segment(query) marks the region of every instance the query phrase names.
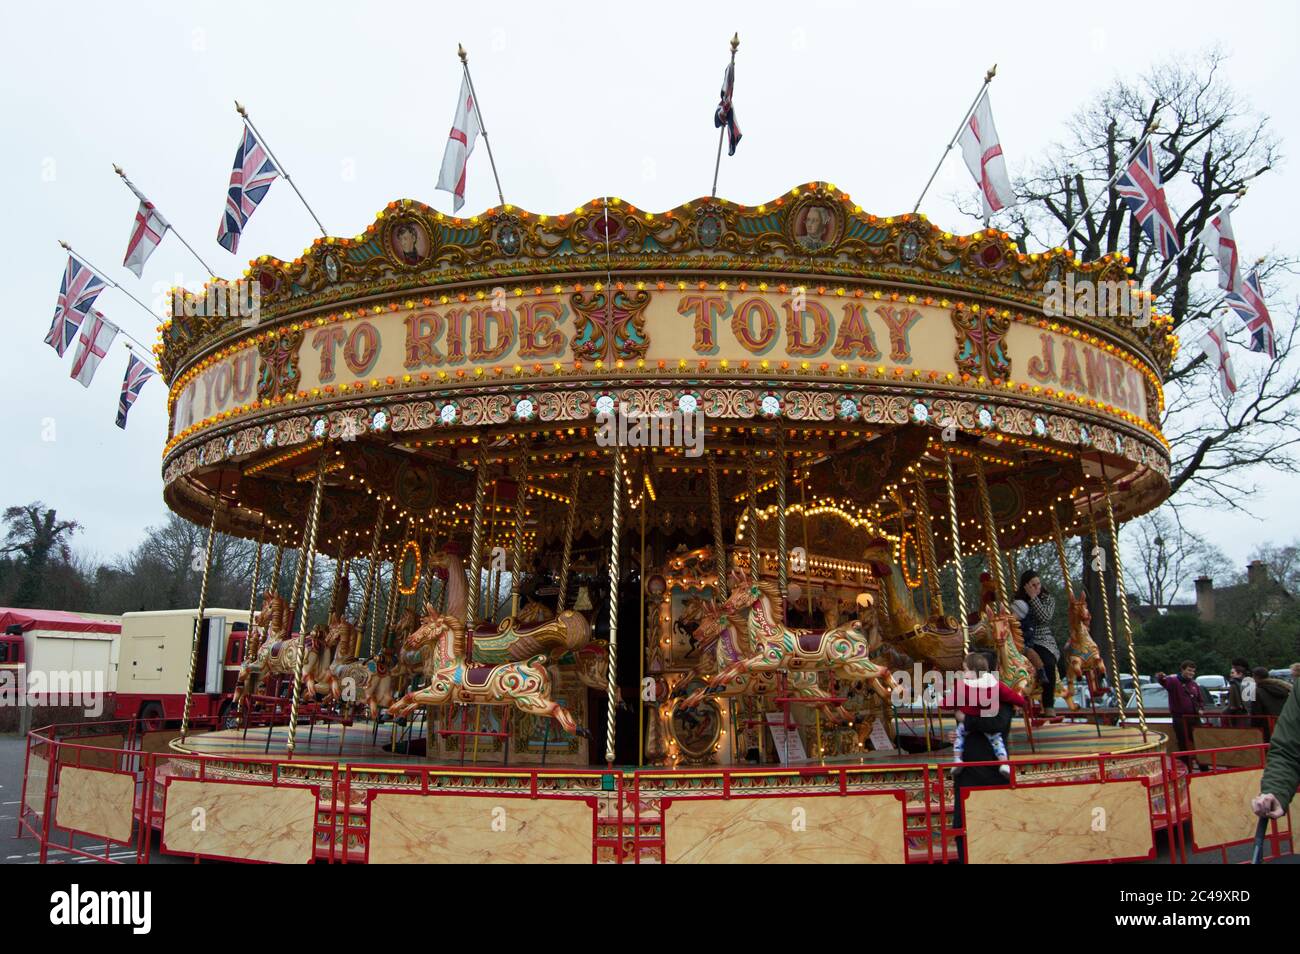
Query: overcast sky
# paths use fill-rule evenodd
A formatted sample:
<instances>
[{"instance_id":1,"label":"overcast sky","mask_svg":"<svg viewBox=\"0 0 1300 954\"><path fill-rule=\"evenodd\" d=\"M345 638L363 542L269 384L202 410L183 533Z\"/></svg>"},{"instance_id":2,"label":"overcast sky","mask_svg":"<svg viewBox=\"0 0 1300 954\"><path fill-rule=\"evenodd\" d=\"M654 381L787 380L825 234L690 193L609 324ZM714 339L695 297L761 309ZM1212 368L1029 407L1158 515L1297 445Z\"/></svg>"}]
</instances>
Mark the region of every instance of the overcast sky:
<instances>
[{"instance_id":1,"label":"overcast sky","mask_svg":"<svg viewBox=\"0 0 1300 954\"><path fill-rule=\"evenodd\" d=\"M1300 143L1296 3L1085 4L921 2L679 3L224 3L66 3L28 5L8 14L10 42L0 63L6 132L0 163L5 196L0 271L11 308L2 365L10 397L0 424L11 464L0 473L0 504L42 500L85 526L77 548L105 559L131 548L163 514L159 460L165 436L165 390L159 380L147 385L124 434L113 423L126 354L119 344L87 391L68 378L71 352L61 361L44 342L66 257L55 241L62 238L161 313L160 293L175 282L198 287L207 276L172 236L150 259L142 282L120 266L137 202L110 169L117 161L217 272L234 277L258 253L291 259L312 241L315 226L286 183L276 183L245 231L239 259L217 246L215 236L241 125L232 103L239 98L332 235L354 236L391 200L408 196L450 212L450 196L433 190L461 75L455 44L465 45L508 202L552 214L609 193L656 211L708 193L716 140L711 120L731 33L741 34L735 101L745 138L734 158L723 157L719 194L756 205L808 180L830 180L879 215L908 211L990 64L999 64L991 100L1012 177L1061 132L1062 120L1118 75L1138 75L1172 55L1195 55L1216 42L1231 55L1225 73L1253 106L1270 117L1287 153ZM1296 249L1300 172L1287 162L1255 183L1233 220L1244 257ZM1265 488L1252 505L1260 520L1202 511L1190 521L1241 563L1255 543L1300 537L1300 510L1286 481L1260 474ZM955 150L922 208L937 224L971 232L979 223L958 213L951 199L970 182ZM109 289L97 306L125 329L152 345L157 322L119 291ZM483 144L470 161L466 215L497 203ZM1284 321L1296 289L1271 289L1275 320Z\"/></svg>"}]
</instances>

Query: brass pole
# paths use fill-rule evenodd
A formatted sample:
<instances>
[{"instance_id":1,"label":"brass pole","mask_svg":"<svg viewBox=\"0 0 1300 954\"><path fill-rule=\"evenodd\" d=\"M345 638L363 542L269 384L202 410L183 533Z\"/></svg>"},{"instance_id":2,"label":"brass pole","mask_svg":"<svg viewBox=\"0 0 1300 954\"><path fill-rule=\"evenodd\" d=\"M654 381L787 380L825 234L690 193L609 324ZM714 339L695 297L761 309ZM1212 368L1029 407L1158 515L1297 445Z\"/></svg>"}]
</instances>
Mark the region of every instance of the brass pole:
<instances>
[{"instance_id":1,"label":"brass pole","mask_svg":"<svg viewBox=\"0 0 1300 954\"><path fill-rule=\"evenodd\" d=\"M809 470L805 467L800 485L801 506L802 514L802 538L804 553L805 575L805 589L806 611L811 622L813 611L811 577L811 555L809 547L809 522L806 489L810 476Z\"/></svg>"},{"instance_id":2,"label":"brass pole","mask_svg":"<svg viewBox=\"0 0 1300 954\"><path fill-rule=\"evenodd\" d=\"M728 593L727 564L727 551L723 532L716 460L710 453L707 464L713 531L716 570L718 579L715 589L719 601L726 600Z\"/></svg>"},{"instance_id":3,"label":"brass pole","mask_svg":"<svg viewBox=\"0 0 1300 954\"><path fill-rule=\"evenodd\" d=\"M1118 711L1118 724L1123 725L1125 721L1125 701L1123 695L1118 666L1118 635L1112 617L1109 589L1105 578L1106 570L1104 563L1104 550L1102 550L1103 564L1101 569L1098 573L1101 584L1102 602L1105 627L1110 645L1111 667ZM1089 498L1089 522L1094 547L1101 549L1097 527ZM1134 694L1140 697L1140 685L1134 682Z\"/></svg>"},{"instance_id":4,"label":"brass pole","mask_svg":"<svg viewBox=\"0 0 1300 954\"><path fill-rule=\"evenodd\" d=\"M524 545L524 537L526 513L528 462L526 448L521 448L520 458L516 471L516 490L514 514L513 547L511 573L511 611L510 615L513 619L518 615L520 604L520 589L523 577Z\"/></svg>"},{"instance_id":5,"label":"brass pole","mask_svg":"<svg viewBox=\"0 0 1300 954\"><path fill-rule=\"evenodd\" d=\"M300 630L302 641L296 663L287 740L287 755L292 758L296 743L297 717L301 694L304 662L307 654L306 649L309 616L311 607L311 590L315 559L315 552L326 466L326 453L322 448L314 483L312 500L305 540L301 551L305 560L303 604L300 620Z\"/></svg>"},{"instance_id":6,"label":"brass pole","mask_svg":"<svg viewBox=\"0 0 1300 954\"><path fill-rule=\"evenodd\" d=\"M647 647L645 642L646 632L646 531L647 514L650 498L647 483L646 465L643 459L640 515L639 598L639 659L640 665L638 683L638 766L644 765L644 746L645 712L643 693L640 688L644 685Z\"/></svg>"},{"instance_id":7,"label":"brass pole","mask_svg":"<svg viewBox=\"0 0 1300 954\"><path fill-rule=\"evenodd\" d=\"M264 524L260 531L256 545L250 590L249 616L244 655L245 660L253 659L258 647L254 622L257 609L257 592L260 579L260 572L265 530Z\"/></svg>"},{"instance_id":8,"label":"brass pole","mask_svg":"<svg viewBox=\"0 0 1300 954\"><path fill-rule=\"evenodd\" d=\"M958 622L962 638L962 650L964 655L969 653L969 639L968 616L960 536L960 527L958 515L957 500L951 455L945 452L944 459L953 554L956 578L956 589L959 617Z\"/></svg>"},{"instance_id":9,"label":"brass pole","mask_svg":"<svg viewBox=\"0 0 1300 954\"><path fill-rule=\"evenodd\" d=\"M197 616L193 630L189 668L180 734L180 740L184 742L188 729L192 704L193 688L197 670L198 660L199 635L201 631L205 615L207 594L217 517L221 505L219 499L212 512L206 544L204 566L202 575Z\"/></svg>"},{"instance_id":10,"label":"brass pole","mask_svg":"<svg viewBox=\"0 0 1300 954\"><path fill-rule=\"evenodd\" d=\"M367 580L358 614L357 641L354 655L360 656L363 637L369 629L368 654L374 655L374 635L372 621L368 619L368 615L373 615L372 609L375 585L378 577L378 556L385 506L383 502L379 500L371 545L368 555Z\"/></svg>"},{"instance_id":11,"label":"brass pole","mask_svg":"<svg viewBox=\"0 0 1300 954\"><path fill-rule=\"evenodd\" d=\"M1140 728L1145 738L1147 730L1143 698L1141 690L1130 616L1128 610L1128 604L1111 491L1107 488L1106 505L1108 528L1112 547L1117 598L1119 603L1118 614L1122 624L1126 640L1137 705Z\"/></svg>"},{"instance_id":12,"label":"brass pole","mask_svg":"<svg viewBox=\"0 0 1300 954\"><path fill-rule=\"evenodd\" d=\"M467 599L465 629L467 634L474 631L478 614L484 540L484 510L486 502L486 486L489 474L489 464L486 447L480 445L476 481L471 540L471 551L469 573L469 586Z\"/></svg>"},{"instance_id":13,"label":"brass pole","mask_svg":"<svg viewBox=\"0 0 1300 954\"><path fill-rule=\"evenodd\" d=\"M557 615L566 608L568 580L570 572L573 539L575 527L578 493L580 486L581 469L576 462L570 478L569 493L569 502L566 517L561 565L559 574L556 610Z\"/></svg>"},{"instance_id":14,"label":"brass pole","mask_svg":"<svg viewBox=\"0 0 1300 954\"><path fill-rule=\"evenodd\" d=\"M926 575L931 596L932 614L942 618L945 614L939 577L939 569L935 549L933 531L933 520L925 484L919 474L916 479L915 496L919 527L921 538L919 542L926 567Z\"/></svg>"},{"instance_id":15,"label":"brass pole","mask_svg":"<svg viewBox=\"0 0 1300 954\"><path fill-rule=\"evenodd\" d=\"M993 578L996 594L1001 612L1008 613L1009 607L1001 555L993 513L982 460L977 453L973 455L975 462L975 469L986 538L987 558Z\"/></svg>"},{"instance_id":16,"label":"brass pole","mask_svg":"<svg viewBox=\"0 0 1300 954\"><path fill-rule=\"evenodd\" d=\"M785 622L786 609L788 594L788 565L786 511L787 495L786 472L786 437L784 424L779 422L776 437L776 452L777 530L778 587L781 599L782 622Z\"/></svg>"},{"instance_id":17,"label":"brass pole","mask_svg":"<svg viewBox=\"0 0 1300 954\"><path fill-rule=\"evenodd\" d=\"M607 685L606 754L607 766L612 767L616 758L615 721L617 702L617 639L620 569L620 536L622 525L623 455L616 446L614 453L611 523L611 543L609 569L610 588L609 603L609 627Z\"/></svg>"}]
</instances>

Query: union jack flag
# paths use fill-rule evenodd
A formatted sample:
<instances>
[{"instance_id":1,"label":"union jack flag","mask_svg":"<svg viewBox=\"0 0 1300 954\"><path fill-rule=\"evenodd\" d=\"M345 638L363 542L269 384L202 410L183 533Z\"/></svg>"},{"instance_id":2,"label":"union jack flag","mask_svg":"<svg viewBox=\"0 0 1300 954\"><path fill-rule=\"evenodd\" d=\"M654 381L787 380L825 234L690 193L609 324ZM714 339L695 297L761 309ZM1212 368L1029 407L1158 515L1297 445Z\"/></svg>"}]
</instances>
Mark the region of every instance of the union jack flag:
<instances>
[{"instance_id":1,"label":"union jack flag","mask_svg":"<svg viewBox=\"0 0 1300 954\"><path fill-rule=\"evenodd\" d=\"M119 428L125 429L129 411L138 397L144 385L155 373L151 367L131 351L128 365L124 379L116 417L116 423Z\"/></svg>"},{"instance_id":2,"label":"union jack flag","mask_svg":"<svg viewBox=\"0 0 1300 954\"><path fill-rule=\"evenodd\" d=\"M1274 330L1270 315L1264 300L1258 274L1258 268L1254 268L1241 283L1237 291L1228 293L1226 297L1227 304L1233 309L1246 325L1251 335L1250 350L1267 353L1271 358L1276 358L1276 347Z\"/></svg>"},{"instance_id":3,"label":"union jack flag","mask_svg":"<svg viewBox=\"0 0 1300 954\"><path fill-rule=\"evenodd\" d=\"M1176 226L1165 197L1154 147L1149 141L1142 148L1116 183L1117 190L1129 205L1139 224L1167 261L1177 255L1181 248Z\"/></svg>"},{"instance_id":4,"label":"union jack flag","mask_svg":"<svg viewBox=\"0 0 1300 954\"><path fill-rule=\"evenodd\" d=\"M742 135L735 113L733 103L734 81L735 77L734 68L734 63L729 63L724 73L720 102L715 112L715 128L726 126L728 142L728 155L733 157Z\"/></svg>"},{"instance_id":5,"label":"union jack flag","mask_svg":"<svg viewBox=\"0 0 1300 954\"><path fill-rule=\"evenodd\" d=\"M60 291L52 324L44 340L54 348L60 357L76 339L82 322L91 311L96 298L108 285L91 268L70 254L60 286Z\"/></svg>"},{"instance_id":6,"label":"union jack flag","mask_svg":"<svg viewBox=\"0 0 1300 954\"><path fill-rule=\"evenodd\" d=\"M252 130L246 126L235 156L225 208L217 237L219 243L232 253L236 253L242 230L275 179L280 175L280 171Z\"/></svg>"}]
</instances>

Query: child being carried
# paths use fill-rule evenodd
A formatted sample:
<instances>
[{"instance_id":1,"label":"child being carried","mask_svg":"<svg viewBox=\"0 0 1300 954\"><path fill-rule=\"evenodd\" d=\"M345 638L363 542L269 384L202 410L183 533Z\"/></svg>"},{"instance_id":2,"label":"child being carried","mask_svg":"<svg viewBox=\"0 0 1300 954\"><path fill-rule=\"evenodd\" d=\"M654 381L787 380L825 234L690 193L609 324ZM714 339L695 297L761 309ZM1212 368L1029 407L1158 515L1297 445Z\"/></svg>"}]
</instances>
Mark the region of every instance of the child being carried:
<instances>
[{"instance_id":1,"label":"child being carried","mask_svg":"<svg viewBox=\"0 0 1300 954\"><path fill-rule=\"evenodd\" d=\"M944 708L956 710L957 728L953 746L955 765L953 775L960 773L968 730L965 724L966 716L974 717L996 715L1002 705L1013 705L1025 708L1028 703L1022 695L1009 688L991 671L986 656L980 653L970 653L965 657L960 685L944 700ZM1005 741L1002 732L985 733L997 759L1002 762L998 769L1004 777L1009 777L1010 769Z\"/></svg>"}]
</instances>

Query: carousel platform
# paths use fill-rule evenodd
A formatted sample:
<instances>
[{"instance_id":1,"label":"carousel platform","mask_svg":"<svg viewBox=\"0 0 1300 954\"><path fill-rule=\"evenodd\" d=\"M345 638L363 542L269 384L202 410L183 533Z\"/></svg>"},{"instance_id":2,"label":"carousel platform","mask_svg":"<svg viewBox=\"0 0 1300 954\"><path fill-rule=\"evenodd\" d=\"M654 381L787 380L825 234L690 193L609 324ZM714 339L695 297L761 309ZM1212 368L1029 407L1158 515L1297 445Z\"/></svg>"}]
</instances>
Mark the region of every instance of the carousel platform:
<instances>
[{"instance_id":1,"label":"carousel platform","mask_svg":"<svg viewBox=\"0 0 1300 954\"><path fill-rule=\"evenodd\" d=\"M1118 726L1066 721L1041 725L1034 729L1032 746L1023 723L1013 726L1008 744L1010 761L1031 764L1093 756L1156 753L1166 748L1166 736L1160 729L1149 726L1145 735L1136 724ZM423 751L422 727L416 726L413 740L387 722L376 729L371 723L359 722L347 727L336 723L298 727L293 761L306 763L321 762L343 765L430 765ZM287 750L288 727L219 730L172 741L170 749L179 754L236 759L283 758ZM891 753L866 751L844 755L831 755L819 759L791 760L789 764L886 766L945 765L954 762L950 744L928 750ZM477 759L466 758L466 763L482 769L524 767L519 761L508 762L485 755ZM912 745L924 745L922 735L910 739ZM537 758L529 757L525 767L534 767ZM900 726L900 735L906 738L907 726Z\"/></svg>"}]
</instances>

